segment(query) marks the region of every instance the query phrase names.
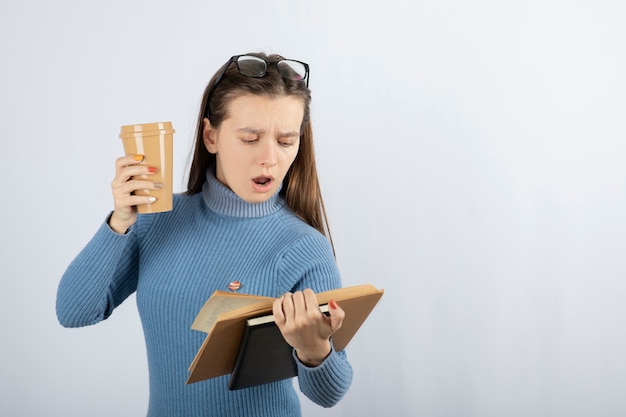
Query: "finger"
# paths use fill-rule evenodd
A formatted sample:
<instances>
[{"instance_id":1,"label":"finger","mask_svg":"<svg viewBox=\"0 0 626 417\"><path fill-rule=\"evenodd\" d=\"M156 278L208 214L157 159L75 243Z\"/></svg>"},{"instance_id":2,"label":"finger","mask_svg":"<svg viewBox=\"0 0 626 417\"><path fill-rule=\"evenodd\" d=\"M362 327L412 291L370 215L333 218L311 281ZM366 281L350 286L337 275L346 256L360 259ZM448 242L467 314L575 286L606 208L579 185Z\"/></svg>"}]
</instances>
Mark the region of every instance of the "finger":
<instances>
[{"instance_id":1,"label":"finger","mask_svg":"<svg viewBox=\"0 0 626 417\"><path fill-rule=\"evenodd\" d=\"M284 324L285 322L285 315L283 311L283 303L285 296L283 295L275 300L273 304L273 314L275 323L280 326Z\"/></svg>"},{"instance_id":2,"label":"finger","mask_svg":"<svg viewBox=\"0 0 626 417\"><path fill-rule=\"evenodd\" d=\"M123 156L116 159L115 163L116 171L116 177L120 176L120 175L128 166L132 166L140 164L144 159L142 155L126 155L128 156Z\"/></svg>"},{"instance_id":3,"label":"finger","mask_svg":"<svg viewBox=\"0 0 626 417\"><path fill-rule=\"evenodd\" d=\"M119 198L115 200L115 209L118 211L134 210L134 206L151 204L157 201L157 198L153 196L133 195L127 195L127 196Z\"/></svg>"},{"instance_id":4,"label":"finger","mask_svg":"<svg viewBox=\"0 0 626 417\"><path fill-rule=\"evenodd\" d=\"M146 196L146 192L136 193L140 191L156 190L162 188L162 183L145 180L132 179L122 183L118 183L114 180L112 184L112 192L114 200L114 207L117 209L123 209L140 204L149 204L157 200Z\"/></svg>"},{"instance_id":5,"label":"finger","mask_svg":"<svg viewBox=\"0 0 626 417\"><path fill-rule=\"evenodd\" d=\"M127 199L137 191L142 190L156 190L162 188L162 183L143 179L130 179L129 175L131 175L133 170L137 169L143 169L146 167L135 167L131 169L127 168L114 179L111 184L114 201L114 206L116 209L120 209L139 204L148 204L154 201L145 198L139 199ZM146 193L138 193L142 195Z\"/></svg>"},{"instance_id":6,"label":"finger","mask_svg":"<svg viewBox=\"0 0 626 417\"><path fill-rule=\"evenodd\" d=\"M115 177L112 182L113 187L123 184L131 179L139 177L140 178L147 179L151 175L157 173L157 168L145 165L130 165L128 166L117 167Z\"/></svg>"},{"instance_id":7,"label":"finger","mask_svg":"<svg viewBox=\"0 0 626 417\"><path fill-rule=\"evenodd\" d=\"M130 154L132 155L128 155L120 157L116 160L116 166L121 167L122 167L139 164L144 161L144 156L140 154Z\"/></svg>"},{"instance_id":8,"label":"finger","mask_svg":"<svg viewBox=\"0 0 626 417\"><path fill-rule=\"evenodd\" d=\"M121 182L125 181L133 175L148 175L156 172L156 168L143 164L145 160L144 156L140 154L128 155L120 157L116 159L116 177L122 177ZM130 167L134 167L134 169L127 169Z\"/></svg>"},{"instance_id":9,"label":"finger","mask_svg":"<svg viewBox=\"0 0 626 417\"><path fill-rule=\"evenodd\" d=\"M303 295L306 311L308 315L314 317L321 316L321 312L319 308L319 304L315 292L311 289L305 289L302 293Z\"/></svg>"},{"instance_id":10,"label":"finger","mask_svg":"<svg viewBox=\"0 0 626 417\"><path fill-rule=\"evenodd\" d=\"M162 183L143 179L132 179L127 181L120 184L113 185L114 195L127 195L139 190L156 190L162 188Z\"/></svg>"},{"instance_id":11,"label":"finger","mask_svg":"<svg viewBox=\"0 0 626 417\"><path fill-rule=\"evenodd\" d=\"M284 316L285 322L287 322L293 319L295 315L295 311L293 299L293 294L289 292L283 295L281 304L282 310Z\"/></svg>"},{"instance_id":12,"label":"finger","mask_svg":"<svg viewBox=\"0 0 626 417\"><path fill-rule=\"evenodd\" d=\"M340 329L343 321L345 317L345 311L333 300L329 300L329 308L330 320L331 332L333 333Z\"/></svg>"},{"instance_id":13,"label":"finger","mask_svg":"<svg viewBox=\"0 0 626 417\"><path fill-rule=\"evenodd\" d=\"M301 314L305 314L306 312L306 307L304 295L302 291L297 291L292 295L293 311L293 317L295 318L299 316Z\"/></svg>"},{"instance_id":14,"label":"finger","mask_svg":"<svg viewBox=\"0 0 626 417\"><path fill-rule=\"evenodd\" d=\"M156 201L156 198L152 196L148 196L144 193L135 194L135 191L140 190L154 189L154 183L147 181L130 181L129 183L125 183L119 186L113 188L114 210L125 212L125 216L120 217L130 217L134 211L134 206L145 204L150 204Z\"/></svg>"}]
</instances>

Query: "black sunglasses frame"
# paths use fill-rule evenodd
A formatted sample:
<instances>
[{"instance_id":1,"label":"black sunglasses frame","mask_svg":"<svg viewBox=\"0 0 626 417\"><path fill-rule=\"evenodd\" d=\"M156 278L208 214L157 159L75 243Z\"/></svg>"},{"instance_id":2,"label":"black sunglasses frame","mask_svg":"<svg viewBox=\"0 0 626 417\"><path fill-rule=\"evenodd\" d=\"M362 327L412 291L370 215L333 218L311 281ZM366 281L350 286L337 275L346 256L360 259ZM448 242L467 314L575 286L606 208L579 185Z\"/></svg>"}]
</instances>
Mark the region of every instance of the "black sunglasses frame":
<instances>
[{"instance_id":1,"label":"black sunglasses frame","mask_svg":"<svg viewBox=\"0 0 626 417\"><path fill-rule=\"evenodd\" d=\"M214 91L221 80L232 63L235 63L240 74L246 76L254 78L260 78L265 76L270 65L275 65L278 72L286 78L291 79L281 72L281 68L278 64L283 61L295 62L304 66L305 72L303 79L307 88L309 84L309 78L310 72L308 64L301 61L290 59L285 59L283 58L276 61L267 61L259 56L245 54L243 55L238 55L232 56L224 66L208 94L204 111L204 117L209 118L209 105ZM239 64L239 57L249 57L265 62L265 70L258 76L249 75L241 71Z\"/></svg>"}]
</instances>

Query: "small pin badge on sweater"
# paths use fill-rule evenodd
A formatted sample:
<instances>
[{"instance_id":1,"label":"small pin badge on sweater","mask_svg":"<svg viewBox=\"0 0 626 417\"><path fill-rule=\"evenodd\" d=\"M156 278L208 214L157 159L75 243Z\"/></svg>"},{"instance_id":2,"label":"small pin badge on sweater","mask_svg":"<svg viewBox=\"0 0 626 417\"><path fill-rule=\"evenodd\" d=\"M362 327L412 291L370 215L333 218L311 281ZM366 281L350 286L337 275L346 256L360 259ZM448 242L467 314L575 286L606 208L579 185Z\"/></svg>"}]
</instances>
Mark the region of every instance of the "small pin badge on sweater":
<instances>
[{"instance_id":1,"label":"small pin badge on sweater","mask_svg":"<svg viewBox=\"0 0 626 417\"><path fill-rule=\"evenodd\" d=\"M238 281L233 281L228 284L228 289L234 292L235 292L241 288L242 286L242 284Z\"/></svg>"}]
</instances>

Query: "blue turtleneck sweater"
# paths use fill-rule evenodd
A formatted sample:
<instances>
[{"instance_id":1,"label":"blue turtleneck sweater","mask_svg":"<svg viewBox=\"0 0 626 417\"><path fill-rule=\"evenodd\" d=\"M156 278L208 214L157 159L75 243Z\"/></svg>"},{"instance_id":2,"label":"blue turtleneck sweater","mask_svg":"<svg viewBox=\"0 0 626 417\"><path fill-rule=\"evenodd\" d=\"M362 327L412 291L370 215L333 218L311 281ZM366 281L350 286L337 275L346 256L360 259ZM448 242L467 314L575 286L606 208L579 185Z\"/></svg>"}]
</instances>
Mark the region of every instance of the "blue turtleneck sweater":
<instances>
[{"instance_id":1,"label":"blue turtleneck sweater","mask_svg":"<svg viewBox=\"0 0 626 417\"><path fill-rule=\"evenodd\" d=\"M277 194L264 203L251 204L242 200L209 172L202 192L194 195L175 195L173 211L140 216L127 235L116 234L105 222L63 275L57 293L57 314L62 326L73 327L92 325L105 319L129 296L135 292L147 349L150 386L148 417L255 416L297 416L301 415L299 401L291 379L236 391L227 390L229 375L187 385L188 368L206 334L189 329L195 316L214 290L227 290L229 282L238 281L243 285L238 292L275 297L286 292L312 288L316 293L340 287L340 277L330 245L324 236L294 215ZM352 370L343 351L333 351L321 365L310 368L298 362L298 383L301 391L314 402L325 407L333 406L342 398L352 382Z\"/></svg>"}]
</instances>

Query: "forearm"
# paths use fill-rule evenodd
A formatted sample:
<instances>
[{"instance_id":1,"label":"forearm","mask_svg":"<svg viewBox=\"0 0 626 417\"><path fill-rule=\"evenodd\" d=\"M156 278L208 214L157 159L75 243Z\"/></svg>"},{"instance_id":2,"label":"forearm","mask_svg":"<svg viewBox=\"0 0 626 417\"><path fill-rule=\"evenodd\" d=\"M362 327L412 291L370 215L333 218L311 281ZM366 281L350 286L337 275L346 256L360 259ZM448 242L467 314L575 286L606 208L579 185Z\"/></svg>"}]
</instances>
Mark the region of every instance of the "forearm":
<instances>
[{"instance_id":1,"label":"forearm","mask_svg":"<svg viewBox=\"0 0 626 417\"><path fill-rule=\"evenodd\" d=\"M78 327L94 324L107 318L115 307L136 288L136 279L129 278L137 273L132 271L134 263L128 258L133 256L129 249L131 237L117 234L105 222L89 242L67 268L58 287L56 308L59 321L64 327Z\"/></svg>"},{"instance_id":2,"label":"forearm","mask_svg":"<svg viewBox=\"0 0 626 417\"><path fill-rule=\"evenodd\" d=\"M326 408L334 406L341 400L348 390L352 381L353 371L344 351L337 352L332 348L330 353L319 366L311 367L307 366L296 358L296 362L298 367L298 380L301 392L316 404Z\"/></svg>"}]
</instances>

